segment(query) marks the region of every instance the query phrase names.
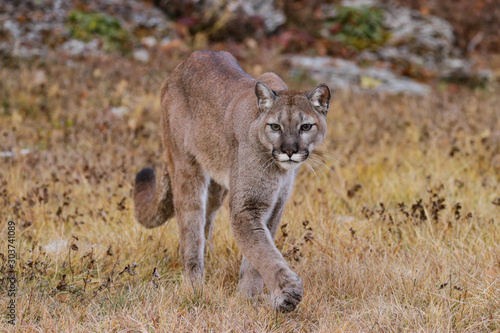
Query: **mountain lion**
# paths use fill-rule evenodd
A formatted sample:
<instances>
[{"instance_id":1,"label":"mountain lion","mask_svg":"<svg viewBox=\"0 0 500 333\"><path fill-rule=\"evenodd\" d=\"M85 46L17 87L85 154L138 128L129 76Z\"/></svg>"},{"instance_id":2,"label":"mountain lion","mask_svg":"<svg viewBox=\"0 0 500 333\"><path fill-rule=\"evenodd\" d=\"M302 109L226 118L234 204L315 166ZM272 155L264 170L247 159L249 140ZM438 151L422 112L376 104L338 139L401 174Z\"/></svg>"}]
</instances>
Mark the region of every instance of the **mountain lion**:
<instances>
[{"instance_id":1,"label":"mountain lion","mask_svg":"<svg viewBox=\"0 0 500 333\"><path fill-rule=\"evenodd\" d=\"M134 191L136 219L147 228L158 227L176 215L180 233L180 247L184 276L196 287L202 283L204 272L204 256L206 240L211 238L212 224L216 213L228 193L232 232L243 254L238 291L249 297L259 296L265 283L271 293L272 307L282 312L293 311L302 298L303 292L302 280L290 268L274 244L274 239L299 166L324 139L326 132L326 115L329 107L330 89L323 83L309 92L289 90L284 82L274 73L266 73L256 79L244 72L232 55L226 52L197 51L178 65L163 85L161 91L161 106L162 140L166 165L157 184L154 169L146 168L137 173Z\"/></svg>"}]
</instances>

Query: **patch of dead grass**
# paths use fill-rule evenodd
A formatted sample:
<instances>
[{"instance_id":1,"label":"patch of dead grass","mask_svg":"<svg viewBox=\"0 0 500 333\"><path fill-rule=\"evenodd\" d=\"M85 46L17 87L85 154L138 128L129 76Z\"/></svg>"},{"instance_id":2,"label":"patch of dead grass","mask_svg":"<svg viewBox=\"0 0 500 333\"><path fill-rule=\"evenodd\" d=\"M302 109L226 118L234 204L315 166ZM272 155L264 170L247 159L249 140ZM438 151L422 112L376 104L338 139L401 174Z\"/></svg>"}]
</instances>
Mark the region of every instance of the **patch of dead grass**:
<instances>
[{"instance_id":1,"label":"patch of dead grass","mask_svg":"<svg viewBox=\"0 0 500 333\"><path fill-rule=\"evenodd\" d=\"M293 194L286 208L277 244L305 283L304 299L296 311L287 315L272 313L264 297L253 304L235 294L241 255L229 231L227 204L222 208L216 220L213 252L207 256L206 283L202 294L195 295L182 281L176 222L148 231L134 222L131 194L135 173L146 165L161 166L158 90L161 81L183 56L177 55L147 67L124 60L91 60L68 67L64 63L28 64L1 68L0 151L31 150L27 155L0 159L0 221L17 221L19 294L17 301L17 331L57 331L78 332L101 331L323 331L495 331L500 329L500 207L495 203L500 194L500 121L498 92L466 91L455 95L444 93L428 98L365 96L337 93L328 116L329 134L321 151L312 161L312 170L303 166ZM255 56L243 61L245 68L257 76L262 70ZM266 70L275 70L301 89L307 86L286 76L285 70L274 63ZM8 300L3 279L0 285L0 311L4 314ZM2 250L6 248L7 225L0 223ZM125 107L127 111L122 117L112 113L112 107ZM35 71L43 71L46 81L32 80ZM4 278L6 262L0 272Z\"/></svg>"}]
</instances>

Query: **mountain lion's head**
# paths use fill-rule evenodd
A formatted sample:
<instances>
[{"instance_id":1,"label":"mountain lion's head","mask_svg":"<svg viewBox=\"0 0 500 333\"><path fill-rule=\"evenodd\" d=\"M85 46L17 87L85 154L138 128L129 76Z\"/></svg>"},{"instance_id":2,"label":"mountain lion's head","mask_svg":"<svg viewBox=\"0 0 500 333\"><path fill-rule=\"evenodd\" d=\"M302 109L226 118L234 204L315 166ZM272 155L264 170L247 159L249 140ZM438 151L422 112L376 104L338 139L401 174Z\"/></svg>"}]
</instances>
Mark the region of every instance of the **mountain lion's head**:
<instances>
[{"instance_id":1,"label":"mountain lion's head","mask_svg":"<svg viewBox=\"0 0 500 333\"><path fill-rule=\"evenodd\" d=\"M258 81L255 86L255 91L258 101L258 106L260 111L259 124L259 138L262 144L269 149L278 166L286 170L295 168L307 159L309 155L324 139L326 132L326 115L328 110L331 93L327 85L321 84L308 93L291 90L274 91L261 81Z\"/></svg>"}]
</instances>

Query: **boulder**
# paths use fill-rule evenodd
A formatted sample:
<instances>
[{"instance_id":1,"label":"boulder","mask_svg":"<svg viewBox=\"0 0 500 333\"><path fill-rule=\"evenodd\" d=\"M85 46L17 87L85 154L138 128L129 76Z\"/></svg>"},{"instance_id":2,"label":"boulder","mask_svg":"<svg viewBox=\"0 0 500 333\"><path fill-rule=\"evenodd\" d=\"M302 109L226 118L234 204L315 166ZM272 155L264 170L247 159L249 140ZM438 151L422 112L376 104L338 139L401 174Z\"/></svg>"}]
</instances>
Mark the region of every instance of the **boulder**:
<instances>
[{"instance_id":1,"label":"boulder","mask_svg":"<svg viewBox=\"0 0 500 333\"><path fill-rule=\"evenodd\" d=\"M293 55L286 58L292 69L291 75L294 76L302 71L306 70L309 75L318 82L324 82L331 85L334 88L364 92L377 92L393 94L426 95L431 91L430 86L416 82L406 77L400 76L388 69L371 67L365 68L358 66L355 62L331 57L314 57Z\"/></svg>"},{"instance_id":2,"label":"boulder","mask_svg":"<svg viewBox=\"0 0 500 333\"><path fill-rule=\"evenodd\" d=\"M192 33L200 32L206 33L213 39L227 39L242 40L248 37L259 37L264 34L272 33L287 20L282 9L277 6L275 0L258 0L254 1L238 0L230 0L226 1L216 0L197 1L195 0L154 0L155 4L160 8L173 20L180 24L188 27Z\"/></svg>"}]
</instances>

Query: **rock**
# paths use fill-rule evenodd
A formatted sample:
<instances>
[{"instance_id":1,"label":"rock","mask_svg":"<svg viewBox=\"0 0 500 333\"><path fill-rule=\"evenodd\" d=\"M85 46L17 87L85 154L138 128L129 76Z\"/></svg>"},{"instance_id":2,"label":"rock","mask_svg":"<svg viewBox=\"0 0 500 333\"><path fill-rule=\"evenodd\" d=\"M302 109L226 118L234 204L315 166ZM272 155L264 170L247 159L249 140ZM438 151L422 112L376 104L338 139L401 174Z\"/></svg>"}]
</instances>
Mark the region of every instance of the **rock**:
<instances>
[{"instance_id":1,"label":"rock","mask_svg":"<svg viewBox=\"0 0 500 333\"><path fill-rule=\"evenodd\" d=\"M36 57L41 57L46 55L47 51L46 52L47 47L39 48L31 47L22 45L18 42L16 42L13 49L12 50L12 55L16 57L28 59Z\"/></svg>"},{"instance_id":2,"label":"rock","mask_svg":"<svg viewBox=\"0 0 500 333\"><path fill-rule=\"evenodd\" d=\"M61 50L62 50L71 54L72 55L82 54L85 49L86 45L86 43L78 40L73 39L68 41L61 46Z\"/></svg>"},{"instance_id":3,"label":"rock","mask_svg":"<svg viewBox=\"0 0 500 333\"><path fill-rule=\"evenodd\" d=\"M80 8L81 0L45 0L43 1L0 1L0 53L25 58L46 56L50 49L59 50L66 54L77 56L83 53L88 54L101 50L98 42L74 41L71 37L66 25L70 11ZM160 9L145 1L137 0L110 1L105 0L95 0L86 2L84 11L89 13L94 12L101 12L116 18L129 33L133 34L140 29L141 33L146 29L156 39L168 36L172 38L176 37L175 30L172 24ZM151 45L151 39L147 46Z\"/></svg>"},{"instance_id":4,"label":"rock","mask_svg":"<svg viewBox=\"0 0 500 333\"><path fill-rule=\"evenodd\" d=\"M13 20L6 20L3 25L4 30L6 30L6 32L11 34L13 38L18 39L21 35L21 30L19 26L19 23Z\"/></svg>"},{"instance_id":5,"label":"rock","mask_svg":"<svg viewBox=\"0 0 500 333\"><path fill-rule=\"evenodd\" d=\"M0 157L5 158L12 157L16 157L16 156L15 152L9 151L0 151ZM21 156L22 156L26 155L30 153L30 149L21 149L19 152Z\"/></svg>"},{"instance_id":6,"label":"rock","mask_svg":"<svg viewBox=\"0 0 500 333\"><path fill-rule=\"evenodd\" d=\"M132 29L136 29L142 27L152 30L161 31L166 31L172 29L171 24L166 18L164 14L157 8L153 6L147 6L143 3L135 1L131 2L131 7L130 11L132 16L131 21Z\"/></svg>"},{"instance_id":7,"label":"rock","mask_svg":"<svg viewBox=\"0 0 500 333\"><path fill-rule=\"evenodd\" d=\"M436 73L437 77L450 81L478 83L487 81L489 74L473 69L473 62L463 57L454 45L455 39L451 25L447 21L432 15L424 15L417 11L407 8L386 6L385 26L390 30L391 37L385 46L375 51L379 59L387 62L398 63L406 63L424 68L428 71Z\"/></svg>"},{"instance_id":8,"label":"rock","mask_svg":"<svg viewBox=\"0 0 500 333\"><path fill-rule=\"evenodd\" d=\"M161 39L160 43L159 43L161 47L163 47L169 45L171 42L172 44L172 39L168 37L165 37Z\"/></svg>"},{"instance_id":9,"label":"rock","mask_svg":"<svg viewBox=\"0 0 500 333\"><path fill-rule=\"evenodd\" d=\"M14 57L28 58L45 56L50 48L48 46L49 42L58 38L60 33L64 28L65 15L61 11L61 6L55 6L54 2L58 3L58 1L47 0L42 2L22 1L0 1L0 34L7 43L11 46L10 49L6 49L4 44L0 47L0 51L11 53Z\"/></svg>"},{"instance_id":10,"label":"rock","mask_svg":"<svg viewBox=\"0 0 500 333\"><path fill-rule=\"evenodd\" d=\"M155 37L151 36L147 37L145 37L141 38L141 44L145 46L146 47L151 48L157 45L158 43Z\"/></svg>"},{"instance_id":11,"label":"rock","mask_svg":"<svg viewBox=\"0 0 500 333\"><path fill-rule=\"evenodd\" d=\"M243 13L247 17L259 17L263 18L265 27L267 32L273 32L281 25L286 22L286 18L282 10L278 9L275 5L274 0L260 0L256 1L238 0L233 0L228 2L227 10L232 13Z\"/></svg>"},{"instance_id":12,"label":"rock","mask_svg":"<svg viewBox=\"0 0 500 333\"><path fill-rule=\"evenodd\" d=\"M128 108L124 106L119 106L121 107L112 107L110 111L115 115L119 117L121 117L125 114L128 113L129 109Z\"/></svg>"},{"instance_id":13,"label":"rock","mask_svg":"<svg viewBox=\"0 0 500 333\"><path fill-rule=\"evenodd\" d=\"M347 7L359 8L362 7L373 7L377 5L377 2L373 0L343 0L341 4L342 6Z\"/></svg>"},{"instance_id":14,"label":"rock","mask_svg":"<svg viewBox=\"0 0 500 333\"><path fill-rule=\"evenodd\" d=\"M384 25L390 30L391 36L386 46L392 47L391 52L382 51L379 54L389 60L400 60L401 57L408 57L410 54L427 68L433 70L437 70L442 59L445 59L453 54L454 50L454 37L451 25L446 21L435 16L430 15L424 16L420 12L403 7L386 7Z\"/></svg>"},{"instance_id":15,"label":"rock","mask_svg":"<svg viewBox=\"0 0 500 333\"><path fill-rule=\"evenodd\" d=\"M149 62L150 58L150 54L149 53L146 49L140 48L139 49L135 49L133 52L133 58L138 61L145 63Z\"/></svg>"},{"instance_id":16,"label":"rock","mask_svg":"<svg viewBox=\"0 0 500 333\"><path fill-rule=\"evenodd\" d=\"M86 55L91 54L98 54L99 52L100 43L98 39L95 39L87 43L74 39L72 39L61 45L62 46L58 49L72 56Z\"/></svg>"},{"instance_id":17,"label":"rock","mask_svg":"<svg viewBox=\"0 0 500 333\"><path fill-rule=\"evenodd\" d=\"M33 74L33 78L32 80L33 84L38 86L43 85L47 83L47 78L46 74L44 70L35 70Z\"/></svg>"},{"instance_id":18,"label":"rock","mask_svg":"<svg viewBox=\"0 0 500 333\"><path fill-rule=\"evenodd\" d=\"M441 77L450 79L455 78L461 78L470 76L472 72L471 66L471 62L464 59L453 58L449 58L443 60L440 73Z\"/></svg>"},{"instance_id":19,"label":"rock","mask_svg":"<svg viewBox=\"0 0 500 333\"><path fill-rule=\"evenodd\" d=\"M472 62L466 59L454 58L449 58L444 60L440 68L439 74L439 78L447 81L456 82L460 82L469 84L474 85L482 85L493 80L493 76L492 71L488 70L473 70L472 66L473 66Z\"/></svg>"},{"instance_id":20,"label":"rock","mask_svg":"<svg viewBox=\"0 0 500 333\"><path fill-rule=\"evenodd\" d=\"M430 86L416 82L408 78L397 75L393 72L387 69L379 68L361 68L354 62L336 58L326 57L311 57L294 55L296 56L288 56L287 59L292 67L292 76L295 71L306 70L317 82L326 82L337 88L346 90L350 89L363 92L381 92L395 94L426 95L431 91Z\"/></svg>"},{"instance_id":21,"label":"rock","mask_svg":"<svg viewBox=\"0 0 500 333\"><path fill-rule=\"evenodd\" d=\"M226 1L214 0L199 1L195 0L155 0L154 3L166 13L170 17L176 20L183 25L190 27L197 26L207 31L211 31L211 36L219 34L224 37L243 40L248 37L254 37L262 33L269 33L273 32L287 20L283 11L277 7L274 0L257 0L253 1L243 0L230 0ZM263 23L263 30L261 22Z\"/></svg>"},{"instance_id":22,"label":"rock","mask_svg":"<svg viewBox=\"0 0 500 333\"><path fill-rule=\"evenodd\" d=\"M418 11L404 7L400 7L371 0L346 0L342 2L342 6L359 8L366 7L375 7L384 13L384 26L389 33L389 38L384 45L361 52L357 56L357 60L380 63L384 64L388 67L395 64L400 68L405 68L450 81L477 83L486 82L492 77L491 73L475 70L472 62L464 57L455 46L455 38L452 27L447 21L432 15L424 15ZM333 10L330 5L322 5L329 19L335 19L338 10ZM401 90L400 85L391 86L391 90ZM403 91L410 82L404 82ZM391 79L386 82L398 82ZM410 87L411 91L418 86Z\"/></svg>"}]
</instances>

